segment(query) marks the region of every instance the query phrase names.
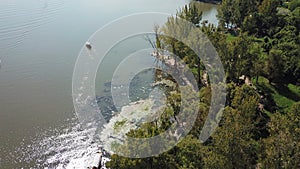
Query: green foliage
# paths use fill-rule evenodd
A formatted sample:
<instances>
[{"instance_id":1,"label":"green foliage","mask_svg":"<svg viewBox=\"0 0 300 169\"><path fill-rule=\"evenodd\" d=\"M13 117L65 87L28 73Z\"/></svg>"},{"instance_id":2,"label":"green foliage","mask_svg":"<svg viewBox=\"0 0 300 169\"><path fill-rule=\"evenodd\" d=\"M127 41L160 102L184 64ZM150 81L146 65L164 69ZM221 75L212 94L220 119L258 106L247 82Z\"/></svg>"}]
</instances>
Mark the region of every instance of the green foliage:
<instances>
[{"instance_id":1,"label":"green foliage","mask_svg":"<svg viewBox=\"0 0 300 169\"><path fill-rule=\"evenodd\" d=\"M263 91L265 96L268 99L265 103L265 108L269 111L273 113L277 110L281 112L285 112L289 110L294 103L300 100L300 87L292 84L287 85L276 84L278 85L273 85L269 83L269 80L263 77L259 77L259 79L255 86L257 86L259 90Z\"/></svg>"},{"instance_id":2,"label":"green foliage","mask_svg":"<svg viewBox=\"0 0 300 169\"><path fill-rule=\"evenodd\" d=\"M216 49L223 63L227 79L227 99L224 114L218 128L207 142L200 144L198 138L208 114L211 100L211 85L204 86L201 81L204 69L204 64L195 53L203 51L203 47L194 52L185 44L175 39L157 34L156 39L156 46L169 51L176 55L188 65L197 79L198 84L201 88L199 92L200 98L199 102L187 102L191 106L181 111L198 114L194 126L188 135L178 144L168 151L155 157L140 159L131 159L113 155L110 164L111 168L125 169L156 168L174 169L213 168L237 169L244 168L281 169L300 168L300 95L300 63L299 48L300 38L299 34L300 14L299 0L294 0L285 3L281 0L223 0L219 10L220 28L200 22L202 14L196 3L191 3L180 10L177 16L190 22L207 36ZM178 88L176 93L170 91L167 95L167 107L155 121L143 124L139 129L130 131L127 136L139 138L149 138L164 132L172 125L172 119L180 116L181 104L181 95ZM160 29L156 28L155 32L159 32L163 34L178 34L192 46L208 43L197 33L190 29L179 26L177 17L170 17L165 25ZM242 75L256 81L255 86L248 86L239 79ZM150 142L139 147L139 151L150 151L149 146ZM128 150L135 148L135 142L131 142L123 149ZM191 111L195 107L200 107L198 112ZM189 122L195 119L184 119ZM184 89L187 93L190 89ZM157 144L158 148L162 144Z\"/></svg>"},{"instance_id":3,"label":"green foliage","mask_svg":"<svg viewBox=\"0 0 300 169\"><path fill-rule=\"evenodd\" d=\"M108 163L108 166L112 168L125 169L139 169L143 168L148 169L158 169L162 168L167 169L197 169L203 167L203 161L201 157L202 156L203 146L198 139L193 137L189 135L184 139L174 148L168 152L167 152L155 157L142 159L132 159L118 156L114 155L111 157L112 161Z\"/></svg>"},{"instance_id":4,"label":"green foliage","mask_svg":"<svg viewBox=\"0 0 300 169\"><path fill-rule=\"evenodd\" d=\"M271 117L271 121L268 127L270 133L270 137L264 140L263 139L263 144L264 154L261 155L262 168L270 168L279 169L283 168L288 169L295 169L299 167L300 161L300 121L299 117L300 111L300 102L297 102L287 114L283 114L277 113Z\"/></svg>"},{"instance_id":5,"label":"green foliage","mask_svg":"<svg viewBox=\"0 0 300 169\"><path fill-rule=\"evenodd\" d=\"M208 168L224 168L228 169L235 168L253 168L257 157L257 144L255 136L259 130L259 126L261 118L257 110L257 106L259 97L253 89L247 86L242 86L231 90L230 98L232 98L232 103L225 110L220 126L217 130L212 136L211 151L208 155L210 156L209 161L207 161Z\"/></svg>"},{"instance_id":6,"label":"green foliage","mask_svg":"<svg viewBox=\"0 0 300 169\"><path fill-rule=\"evenodd\" d=\"M281 31L274 35L274 36L277 40L277 44L273 47L282 51L280 61L282 61L282 67L277 67L279 68L277 69L282 68L282 72L284 79L288 82L295 82L299 79L300 75L300 51L299 44L300 46L299 36L297 36L297 28L293 26L285 26Z\"/></svg>"},{"instance_id":7,"label":"green foliage","mask_svg":"<svg viewBox=\"0 0 300 169\"><path fill-rule=\"evenodd\" d=\"M229 28L231 26L232 28L232 25L229 25L233 22L234 18L233 20L235 6L232 4L234 4L234 0L223 0L218 12L218 17L220 20L220 24L224 27Z\"/></svg>"},{"instance_id":8,"label":"green foliage","mask_svg":"<svg viewBox=\"0 0 300 169\"><path fill-rule=\"evenodd\" d=\"M236 40L237 38L237 37L231 34L227 34L226 40L228 41L226 42L232 42Z\"/></svg>"},{"instance_id":9,"label":"green foliage","mask_svg":"<svg viewBox=\"0 0 300 169\"><path fill-rule=\"evenodd\" d=\"M292 1L288 3L288 8L292 11L296 9L296 8L300 6L300 0L292 0Z\"/></svg>"},{"instance_id":10,"label":"green foliage","mask_svg":"<svg viewBox=\"0 0 300 169\"><path fill-rule=\"evenodd\" d=\"M282 50L278 50L272 49L270 52L267 64L268 79L269 77L270 82L275 82L279 83L282 82L284 74L283 70L284 68L284 58L282 57L283 52Z\"/></svg>"},{"instance_id":11,"label":"green foliage","mask_svg":"<svg viewBox=\"0 0 300 169\"><path fill-rule=\"evenodd\" d=\"M126 122L126 118L125 120L115 122L114 127L115 130L117 130L121 128Z\"/></svg>"},{"instance_id":12,"label":"green foliage","mask_svg":"<svg viewBox=\"0 0 300 169\"><path fill-rule=\"evenodd\" d=\"M220 19L220 23L223 28L231 29L235 27L241 27L245 18L250 15L252 15L256 10L257 12L257 7L258 1L256 0L223 0L218 13L218 18Z\"/></svg>"},{"instance_id":13,"label":"green foliage","mask_svg":"<svg viewBox=\"0 0 300 169\"><path fill-rule=\"evenodd\" d=\"M192 23L196 26L199 27L201 19L202 19L202 11L199 10L199 4L197 3L192 2L190 3L188 4L190 5L185 5L182 9L182 10L177 13L177 16L188 21Z\"/></svg>"},{"instance_id":14,"label":"green foliage","mask_svg":"<svg viewBox=\"0 0 300 169\"><path fill-rule=\"evenodd\" d=\"M212 42L215 46L222 61L224 66L228 81L238 82L240 77L243 75L247 77L251 77L256 76L263 74L262 70L263 64L263 59L262 54L263 55L260 45L255 42L256 38L246 35L248 34L244 33L236 37L228 34L226 40L219 38L223 36L219 36L218 40ZM210 39L215 38L213 35Z\"/></svg>"}]
</instances>

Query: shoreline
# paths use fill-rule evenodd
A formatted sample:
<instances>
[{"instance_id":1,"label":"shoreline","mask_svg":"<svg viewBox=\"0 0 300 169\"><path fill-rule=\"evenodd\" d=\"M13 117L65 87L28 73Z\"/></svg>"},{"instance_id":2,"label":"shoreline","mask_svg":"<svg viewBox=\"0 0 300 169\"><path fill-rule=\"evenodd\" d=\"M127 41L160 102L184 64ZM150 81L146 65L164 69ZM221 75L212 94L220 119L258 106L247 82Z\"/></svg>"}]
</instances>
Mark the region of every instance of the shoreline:
<instances>
[{"instance_id":1,"label":"shoreline","mask_svg":"<svg viewBox=\"0 0 300 169\"><path fill-rule=\"evenodd\" d=\"M220 0L221 1L215 0L196 0L194 1L201 2L210 4L219 5L223 2Z\"/></svg>"}]
</instances>

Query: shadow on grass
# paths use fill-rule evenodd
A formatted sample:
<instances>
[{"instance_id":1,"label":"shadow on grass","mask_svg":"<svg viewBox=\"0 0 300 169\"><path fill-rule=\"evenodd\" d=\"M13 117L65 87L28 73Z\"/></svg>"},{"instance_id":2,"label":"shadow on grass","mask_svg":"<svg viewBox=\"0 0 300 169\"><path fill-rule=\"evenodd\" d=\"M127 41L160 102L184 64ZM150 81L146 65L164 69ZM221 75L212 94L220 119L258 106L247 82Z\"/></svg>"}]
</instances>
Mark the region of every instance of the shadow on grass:
<instances>
[{"instance_id":1,"label":"shadow on grass","mask_svg":"<svg viewBox=\"0 0 300 169\"><path fill-rule=\"evenodd\" d=\"M272 85L280 95L285 96L285 97L290 99L296 102L300 101L300 94L296 93L295 93L289 89L287 85L283 84L275 84L277 85Z\"/></svg>"},{"instance_id":2,"label":"shadow on grass","mask_svg":"<svg viewBox=\"0 0 300 169\"><path fill-rule=\"evenodd\" d=\"M264 110L265 109L270 112L274 112L279 109L278 108L278 107L272 95L275 93L271 88L264 83L256 83L256 86L260 94L260 95L264 96L263 102L264 106Z\"/></svg>"},{"instance_id":3,"label":"shadow on grass","mask_svg":"<svg viewBox=\"0 0 300 169\"><path fill-rule=\"evenodd\" d=\"M277 85L272 85L280 95L285 96L285 97L295 101L295 102L299 102L300 100L300 94L295 93L289 89L286 85L282 84L275 84Z\"/></svg>"}]
</instances>

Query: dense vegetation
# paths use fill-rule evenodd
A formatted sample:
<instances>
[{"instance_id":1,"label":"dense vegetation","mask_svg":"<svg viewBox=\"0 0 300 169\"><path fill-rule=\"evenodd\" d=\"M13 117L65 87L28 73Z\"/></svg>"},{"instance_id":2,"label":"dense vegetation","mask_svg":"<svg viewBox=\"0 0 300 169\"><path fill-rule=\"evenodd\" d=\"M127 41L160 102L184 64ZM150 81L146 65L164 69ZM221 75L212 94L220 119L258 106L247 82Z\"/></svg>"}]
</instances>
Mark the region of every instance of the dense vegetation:
<instances>
[{"instance_id":1,"label":"dense vegetation","mask_svg":"<svg viewBox=\"0 0 300 169\"><path fill-rule=\"evenodd\" d=\"M200 88L199 94L201 99L199 103L200 108L198 114L194 127L183 141L167 152L155 157L140 159L133 159L112 155L112 161L108 164L111 168L120 169L162 168L167 169L219 168L232 169L250 168L277 169L295 169L300 168L300 63L299 49L300 37L299 33L300 25L300 0L223 0L219 10L220 23L218 27L200 21L202 12L198 10L197 3L191 3L178 12L177 16L191 22L205 33L216 48L223 63L226 74L227 88L227 99L223 116L218 128L208 141L202 144L198 138L209 109L211 93L211 86L202 78L205 73L203 63L194 52L182 43L170 38L162 36L166 31L171 30L172 23L176 18L171 17L163 28L155 28L157 32L161 31L156 38L156 49L171 51L187 63L193 71ZM127 133L131 136L144 138L156 135L166 130L170 125L169 118L177 115L178 105L180 93L168 95L168 100L171 106L162 115L159 120L160 126L155 122L147 123L137 130ZM190 37L192 42L199 43L197 37Z\"/></svg>"}]
</instances>

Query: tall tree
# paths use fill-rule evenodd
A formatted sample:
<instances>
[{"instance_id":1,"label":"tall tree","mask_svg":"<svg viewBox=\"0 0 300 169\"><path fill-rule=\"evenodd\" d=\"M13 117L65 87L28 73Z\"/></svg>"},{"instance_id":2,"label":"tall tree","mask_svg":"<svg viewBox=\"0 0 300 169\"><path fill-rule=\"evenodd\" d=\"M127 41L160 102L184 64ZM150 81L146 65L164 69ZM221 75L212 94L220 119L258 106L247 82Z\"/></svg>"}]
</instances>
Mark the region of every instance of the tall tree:
<instances>
[{"instance_id":1,"label":"tall tree","mask_svg":"<svg viewBox=\"0 0 300 169\"><path fill-rule=\"evenodd\" d=\"M221 5L219 9L219 12L218 17L222 26L226 28L239 27L241 27L245 18L250 15L253 15L257 10L257 4L259 3L258 0L223 0Z\"/></svg>"},{"instance_id":2,"label":"tall tree","mask_svg":"<svg viewBox=\"0 0 300 169\"><path fill-rule=\"evenodd\" d=\"M202 12L199 7L199 3L192 2L190 3L189 4L184 6L177 14L177 16L190 22L196 26L198 27L200 26L200 22L202 18Z\"/></svg>"},{"instance_id":3,"label":"tall tree","mask_svg":"<svg viewBox=\"0 0 300 169\"><path fill-rule=\"evenodd\" d=\"M286 169L298 169L300 165L300 121L299 117L300 113L300 101L291 108L291 111L286 114L277 113L272 116L270 124L268 125L270 134L270 137L265 139L263 142L264 144L263 149L264 147L264 152L261 157L262 168Z\"/></svg>"},{"instance_id":4,"label":"tall tree","mask_svg":"<svg viewBox=\"0 0 300 169\"><path fill-rule=\"evenodd\" d=\"M269 82L273 82L277 83L278 82L282 82L284 75L284 63L283 52L280 50L272 49L270 52L269 57L267 63L267 71Z\"/></svg>"},{"instance_id":5,"label":"tall tree","mask_svg":"<svg viewBox=\"0 0 300 169\"><path fill-rule=\"evenodd\" d=\"M260 14L262 24L261 31L260 29L262 35L267 35L272 36L277 32L279 25L278 25L280 18L278 14L277 8L280 6L281 2L281 0L263 0L258 10L261 15Z\"/></svg>"},{"instance_id":6,"label":"tall tree","mask_svg":"<svg viewBox=\"0 0 300 169\"><path fill-rule=\"evenodd\" d=\"M227 28L232 28L232 27L234 23L234 19L236 5L235 0L223 0L218 12L218 15L217 15L220 21L221 26Z\"/></svg>"},{"instance_id":7,"label":"tall tree","mask_svg":"<svg viewBox=\"0 0 300 169\"><path fill-rule=\"evenodd\" d=\"M258 118L257 106L258 102L258 96L255 91L246 85L245 85L241 87L238 87L233 91L232 96L233 98L230 106L226 107L220 126L212 136L212 142L211 146L212 152L207 156L211 161L207 161L208 168L221 168L230 169L249 168L253 168L256 163L257 153L256 146L257 144L254 138L255 132L257 130Z\"/></svg>"}]
</instances>

